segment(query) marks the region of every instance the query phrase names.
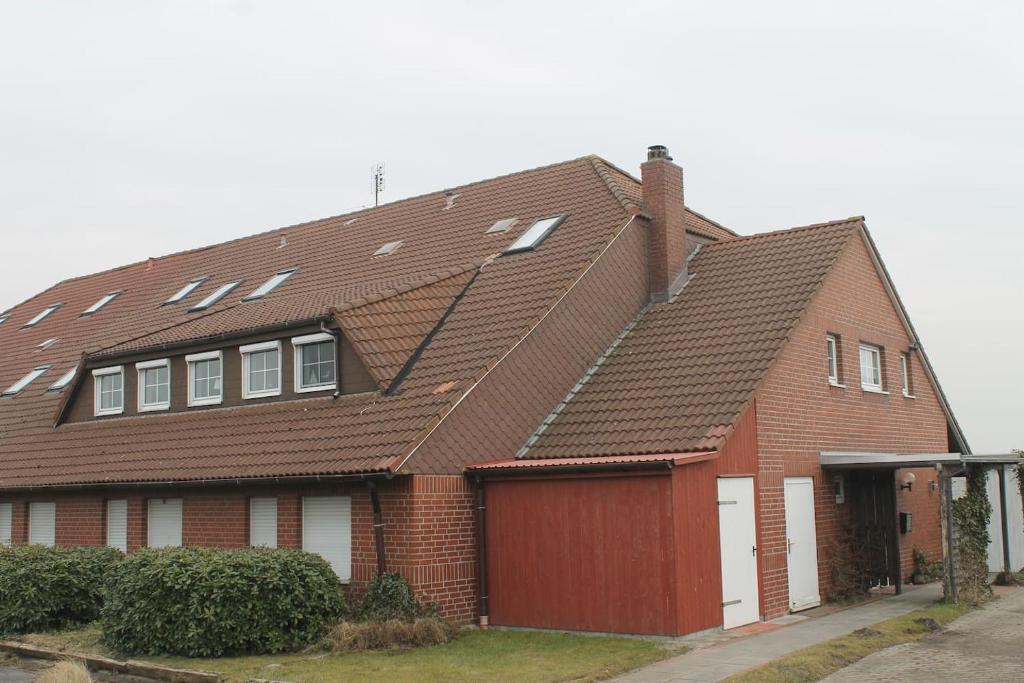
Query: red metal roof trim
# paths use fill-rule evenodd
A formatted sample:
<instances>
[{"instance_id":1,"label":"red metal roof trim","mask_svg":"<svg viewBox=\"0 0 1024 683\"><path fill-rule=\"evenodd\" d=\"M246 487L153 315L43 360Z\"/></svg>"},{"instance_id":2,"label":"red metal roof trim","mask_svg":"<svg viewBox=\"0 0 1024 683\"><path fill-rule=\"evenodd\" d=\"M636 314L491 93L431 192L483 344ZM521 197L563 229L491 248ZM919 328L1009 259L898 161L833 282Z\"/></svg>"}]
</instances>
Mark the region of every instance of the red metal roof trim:
<instances>
[{"instance_id":1,"label":"red metal roof trim","mask_svg":"<svg viewBox=\"0 0 1024 683\"><path fill-rule=\"evenodd\" d=\"M585 467L599 465L634 464L643 463L670 463L675 466L697 463L717 458L718 451L708 451L704 452L611 456L533 459L507 459L470 465L467 469L471 471L554 468L563 467Z\"/></svg>"}]
</instances>

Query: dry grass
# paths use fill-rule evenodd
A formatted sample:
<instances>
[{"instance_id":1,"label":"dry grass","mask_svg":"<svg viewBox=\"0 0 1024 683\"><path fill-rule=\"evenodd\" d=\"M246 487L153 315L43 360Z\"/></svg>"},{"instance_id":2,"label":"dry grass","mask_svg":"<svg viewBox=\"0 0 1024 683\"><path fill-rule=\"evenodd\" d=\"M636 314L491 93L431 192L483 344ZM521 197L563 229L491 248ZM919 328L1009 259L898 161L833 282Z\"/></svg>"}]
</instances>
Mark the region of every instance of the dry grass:
<instances>
[{"instance_id":1,"label":"dry grass","mask_svg":"<svg viewBox=\"0 0 1024 683\"><path fill-rule=\"evenodd\" d=\"M36 683L91 683L93 680L86 667L77 661L71 660L64 660L43 671L35 680Z\"/></svg>"},{"instance_id":2,"label":"dry grass","mask_svg":"<svg viewBox=\"0 0 1024 683\"><path fill-rule=\"evenodd\" d=\"M327 650L335 653L384 649L431 646L448 642L453 636L452 630L446 623L434 618L422 618L412 622L397 620L390 620L379 622L341 622L333 628L326 639Z\"/></svg>"}]
</instances>

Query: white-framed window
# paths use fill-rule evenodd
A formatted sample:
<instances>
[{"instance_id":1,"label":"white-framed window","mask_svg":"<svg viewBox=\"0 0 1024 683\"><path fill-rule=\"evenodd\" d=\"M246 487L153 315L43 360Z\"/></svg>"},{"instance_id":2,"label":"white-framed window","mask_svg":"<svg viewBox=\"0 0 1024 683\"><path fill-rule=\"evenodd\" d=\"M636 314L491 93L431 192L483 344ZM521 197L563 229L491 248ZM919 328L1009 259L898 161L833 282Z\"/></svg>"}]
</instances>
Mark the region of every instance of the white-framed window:
<instances>
[{"instance_id":1,"label":"white-framed window","mask_svg":"<svg viewBox=\"0 0 1024 683\"><path fill-rule=\"evenodd\" d=\"M828 379L829 384L836 386L840 386L839 358L839 348L836 335L828 334L826 338L827 365Z\"/></svg>"},{"instance_id":2,"label":"white-framed window","mask_svg":"<svg viewBox=\"0 0 1024 683\"><path fill-rule=\"evenodd\" d=\"M12 532L13 510L13 504L9 502L0 502L0 546L8 546L12 545Z\"/></svg>"},{"instance_id":3,"label":"white-framed window","mask_svg":"<svg viewBox=\"0 0 1024 683\"><path fill-rule=\"evenodd\" d=\"M250 545L254 547L261 546L277 548L277 497L252 497L250 501Z\"/></svg>"},{"instance_id":4,"label":"white-framed window","mask_svg":"<svg viewBox=\"0 0 1024 683\"><path fill-rule=\"evenodd\" d=\"M882 355L880 347L868 344L860 344L859 351L861 378L861 385L864 390L868 391L879 392L883 392L882 379Z\"/></svg>"},{"instance_id":5,"label":"white-framed window","mask_svg":"<svg viewBox=\"0 0 1024 683\"><path fill-rule=\"evenodd\" d=\"M508 247L503 251L505 255L536 249L566 218L567 214L560 214L555 216L540 219L535 222Z\"/></svg>"},{"instance_id":6,"label":"white-framed window","mask_svg":"<svg viewBox=\"0 0 1024 683\"><path fill-rule=\"evenodd\" d=\"M216 304L235 288L241 284L241 279L224 284L189 310L194 311L204 310Z\"/></svg>"},{"instance_id":7,"label":"white-framed window","mask_svg":"<svg viewBox=\"0 0 1024 683\"><path fill-rule=\"evenodd\" d=\"M295 391L299 393L335 389L337 385L336 338L327 332L293 338L295 374Z\"/></svg>"},{"instance_id":8,"label":"white-framed window","mask_svg":"<svg viewBox=\"0 0 1024 683\"><path fill-rule=\"evenodd\" d=\"M55 311L64 304L58 303L57 304L53 304L47 307L27 322L23 327L30 327L36 325Z\"/></svg>"},{"instance_id":9,"label":"white-framed window","mask_svg":"<svg viewBox=\"0 0 1024 683\"><path fill-rule=\"evenodd\" d=\"M48 365L44 365L35 368L2 393L3 396L12 396L18 394L34 381L48 370L52 366Z\"/></svg>"},{"instance_id":10,"label":"white-framed window","mask_svg":"<svg viewBox=\"0 0 1024 683\"><path fill-rule=\"evenodd\" d=\"M182 545L182 499L178 498L152 499L148 500L147 521L147 546L152 548L173 547L178 547Z\"/></svg>"},{"instance_id":11,"label":"white-framed window","mask_svg":"<svg viewBox=\"0 0 1024 683\"><path fill-rule=\"evenodd\" d=\"M277 273L251 293L242 299L245 301L250 301L262 298L274 290L284 282L296 272L298 268L290 268Z\"/></svg>"},{"instance_id":12,"label":"white-framed window","mask_svg":"<svg viewBox=\"0 0 1024 683\"><path fill-rule=\"evenodd\" d=\"M120 550L127 553L127 500L121 499L119 500L108 500L106 507L106 545Z\"/></svg>"},{"instance_id":13,"label":"white-framed window","mask_svg":"<svg viewBox=\"0 0 1024 683\"><path fill-rule=\"evenodd\" d=\"M92 373L94 380L94 414L97 416L122 414L124 409L124 384L123 365L111 367L94 369Z\"/></svg>"},{"instance_id":14,"label":"white-framed window","mask_svg":"<svg viewBox=\"0 0 1024 683\"><path fill-rule=\"evenodd\" d=\"M52 502L31 502L29 506L29 530L28 543L47 546L55 546L55 540L56 505Z\"/></svg>"},{"instance_id":15,"label":"white-framed window","mask_svg":"<svg viewBox=\"0 0 1024 683\"><path fill-rule=\"evenodd\" d=\"M63 389L71 382L75 375L78 368L77 367L73 367L60 377L48 387L48 391L59 391Z\"/></svg>"},{"instance_id":16,"label":"white-framed window","mask_svg":"<svg viewBox=\"0 0 1024 683\"><path fill-rule=\"evenodd\" d=\"M845 504L845 477L841 474L835 474L833 477L833 485L836 504Z\"/></svg>"},{"instance_id":17,"label":"white-framed window","mask_svg":"<svg viewBox=\"0 0 1024 683\"><path fill-rule=\"evenodd\" d=\"M170 408L170 364L169 359L154 360L136 363L136 367L138 374L138 411L142 412L166 410Z\"/></svg>"},{"instance_id":18,"label":"white-framed window","mask_svg":"<svg viewBox=\"0 0 1024 683\"><path fill-rule=\"evenodd\" d=\"M900 361L902 385L902 394L906 397L913 397L913 385L911 375L911 367L910 354L901 352L899 357Z\"/></svg>"},{"instance_id":19,"label":"white-framed window","mask_svg":"<svg viewBox=\"0 0 1024 683\"><path fill-rule=\"evenodd\" d=\"M79 315L81 316L88 316L97 312L123 293L123 290L116 290L105 295L99 300Z\"/></svg>"},{"instance_id":20,"label":"white-framed window","mask_svg":"<svg viewBox=\"0 0 1024 683\"><path fill-rule=\"evenodd\" d=\"M206 281L209 278L204 276L202 277L198 277L193 279L184 286L163 303L168 304L173 304L179 302L185 298Z\"/></svg>"},{"instance_id":21,"label":"white-framed window","mask_svg":"<svg viewBox=\"0 0 1024 683\"><path fill-rule=\"evenodd\" d=\"M331 566L341 581L346 582L351 581L351 498L346 496L303 497L303 526L302 530L303 550L321 555Z\"/></svg>"},{"instance_id":22,"label":"white-framed window","mask_svg":"<svg viewBox=\"0 0 1024 683\"><path fill-rule=\"evenodd\" d=\"M279 341L270 341L242 346L239 349L242 356L242 367L243 399L249 399L281 395L281 345Z\"/></svg>"},{"instance_id":23,"label":"white-framed window","mask_svg":"<svg viewBox=\"0 0 1024 683\"><path fill-rule=\"evenodd\" d=\"M223 371L222 352L218 350L204 353L190 354L185 357L188 368L188 406L199 406L220 404L223 399Z\"/></svg>"}]
</instances>

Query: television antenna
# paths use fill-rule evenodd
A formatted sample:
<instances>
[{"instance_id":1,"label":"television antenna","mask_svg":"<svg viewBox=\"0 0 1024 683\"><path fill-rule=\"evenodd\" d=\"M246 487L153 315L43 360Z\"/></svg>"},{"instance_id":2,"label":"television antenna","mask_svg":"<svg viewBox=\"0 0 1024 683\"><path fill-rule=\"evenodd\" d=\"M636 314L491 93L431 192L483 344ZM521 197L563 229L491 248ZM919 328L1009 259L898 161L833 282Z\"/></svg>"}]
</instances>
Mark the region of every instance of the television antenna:
<instances>
[{"instance_id":1,"label":"television antenna","mask_svg":"<svg viewBox=\"0 0 1024 683\"><path fill-rule=\"evenodd\" d=\"M371 168L371 177L374 194L374 207L378 206L379 202L379 195L385 190L385 167L384 163L379 163Z\"/></svg>"}]
</instances>

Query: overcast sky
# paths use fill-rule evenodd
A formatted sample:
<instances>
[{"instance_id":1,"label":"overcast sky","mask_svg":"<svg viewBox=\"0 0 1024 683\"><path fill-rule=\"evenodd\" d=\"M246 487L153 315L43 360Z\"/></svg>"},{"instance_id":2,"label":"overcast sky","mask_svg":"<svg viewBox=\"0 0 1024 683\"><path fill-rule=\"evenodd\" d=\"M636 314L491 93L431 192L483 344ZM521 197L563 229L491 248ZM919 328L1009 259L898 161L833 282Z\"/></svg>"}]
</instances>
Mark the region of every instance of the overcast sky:
<instances>
[{"instance_id":1,"label":"overcast sky","mask_svg":"<svg viewBox=\"0 0 1024 683\"><path fill-rule=\"evenodd\" d=\"M1024 448L1024 223L1024 2L729 3L725 2L439 2L418 4L269 1L205 2L21 2L0 0L0 224L4 277L0 282L0 311L67 277L357 208L372 201L368 171L375 162L387 162L387 201L595 152L635 174L649 144L665 144L686 170L687 204L744 234L864 214L976 453Z\"/></svg>"}]
</instances>

